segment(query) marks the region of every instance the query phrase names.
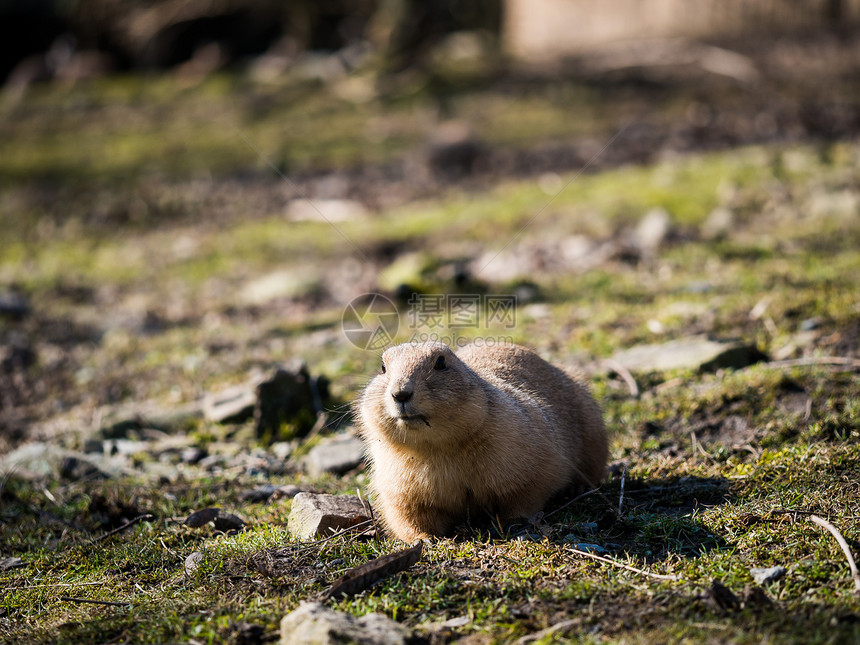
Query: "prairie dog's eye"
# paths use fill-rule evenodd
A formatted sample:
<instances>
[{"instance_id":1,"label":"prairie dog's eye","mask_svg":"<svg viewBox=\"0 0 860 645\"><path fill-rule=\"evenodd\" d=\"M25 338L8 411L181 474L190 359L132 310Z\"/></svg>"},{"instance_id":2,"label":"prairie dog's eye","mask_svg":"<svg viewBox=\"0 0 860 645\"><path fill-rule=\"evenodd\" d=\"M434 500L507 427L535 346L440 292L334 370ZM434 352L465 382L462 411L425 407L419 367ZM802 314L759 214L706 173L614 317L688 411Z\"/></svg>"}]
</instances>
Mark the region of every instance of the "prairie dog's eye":
<instances>
[{"instance_id":1,"label":"prairie dog's eye","mask_svg":"<svg viewBox=\"0 0 860 645\"><path fill-rule=\"evenodd\" d=\"M437 370L442 370L446 368L445 357L441 354L437 359L434 365L434 369Z\"/></svg>"},{"instance_id":2,"label":"prairie dog's eye","mask_svg":"<svg viewBox=\"0 0 860 645\"><path fill-rule=\"evenodd\" d=\"M386 373L386 367L384 363L381 363L381 373L384 374Z\"/></svg>"}]
</instances>

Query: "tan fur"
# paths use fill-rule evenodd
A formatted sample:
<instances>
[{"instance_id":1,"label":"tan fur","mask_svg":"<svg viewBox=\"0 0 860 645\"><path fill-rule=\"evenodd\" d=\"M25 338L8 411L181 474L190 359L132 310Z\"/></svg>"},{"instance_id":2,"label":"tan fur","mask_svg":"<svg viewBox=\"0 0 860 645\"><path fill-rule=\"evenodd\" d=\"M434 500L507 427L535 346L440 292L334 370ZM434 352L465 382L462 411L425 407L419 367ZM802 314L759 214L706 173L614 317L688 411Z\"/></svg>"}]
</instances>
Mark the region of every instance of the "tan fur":
<instances>
[{"instance_id":1,"label":"tan fur","mask_svg":"<svg viewBox=\"0 0 860 645\"><path fill-rule=\"evenodd\" d=\"M607 457L607 440L600 409L585 385L524 347L508 344L485 347L469 344L455 353L443 343L394 345L383 353L384 372L372 379L354 406L372 465L371 485L379 512L388 530L403 541L448 534L457 523L471 518L484 520L498 516L503 519L530 517L540 510L551 495L573 484L597 485L604 477ZM444 357L445 369L434 369L439 356ZM409 400L398 402L393 395L403 397L411 391Z\"/></svg>"}]
</instances>

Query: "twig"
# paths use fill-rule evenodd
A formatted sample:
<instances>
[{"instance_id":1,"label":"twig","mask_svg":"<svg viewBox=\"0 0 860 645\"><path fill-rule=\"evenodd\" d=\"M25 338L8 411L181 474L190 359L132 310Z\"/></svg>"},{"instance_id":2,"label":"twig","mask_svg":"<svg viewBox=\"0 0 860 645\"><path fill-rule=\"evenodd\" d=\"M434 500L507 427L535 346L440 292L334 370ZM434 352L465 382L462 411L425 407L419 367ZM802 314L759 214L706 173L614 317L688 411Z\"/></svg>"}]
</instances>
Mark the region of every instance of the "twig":
<instances>
[{"instance_id":1,"label":"twig","mask_svg":"<svg viewBox=\"0 0 860 645\"><path fill-rule=\"evenodd\" d=\"M860 572L859 572L848 543L836 527L828 521L816 515L810 515L807 520L825 529L831 533L837 541L848 561L855 587L855 591L860 592Z\"/></svg>"},{"instance_id":2,"label":"twig","mask_svg":"<svg viewBox=\"0 0 860 645\"><path fill-rule=\"evenodd\" d=\"M581 624L581 619L570 619L558 623L548 628L523 636L516 641L516 645L527 645L534 642L559 633Z\"/></svg>"},{"instance_id":3,"label":"twig","mask_svg":"<svg viewBox=\"0 0 860 645\"><path fill-rule=\"evenodd\" d=\"M94 581L92 582L84 582L62 583L49 583L30 585L13 588L15 589L33 589L55 587L67 587L90 586L104 585L105 581ZM10 586L7 590L12 590Z\"/></svg>"},{"instance_id":4,"label":"twig","mask_svg":"<svg viewBox=\"0 0 860 645\"><path fill-rule=\"evenodd\" d=\"M124 524L108 532L101 536L90 541L93 544L100 542L128 528L139 521L155 518L152 514L142 514L128 521Z\"/></svg>"},{"instance_id":5,"label":"twig","mask_svg":"<svg viewBox=\"0 0 860 645\"><path fill-rule=\"evenodd\" d=\"M372 523L373 523L373 527L377 534L379 534L379 530L373 509L369 502L364 499L360 491L357 487L356 492L364 508L368 514Z\"/></svg>"},{"instance_id":6,"label":"twig","mask_svg":"<svg viewBox=\"0 0 860 645\"><path fill-rule=\"evenodd\" d=\"M631 397L638 398L640 393L637 383L629 370L616 360L612 359L604 359L603 364L609 369L619 375L628 387Z\"/></svg>"},{"instance_id":7,"label":"twig","mask_svg":"<svg viewBox=\"0 0 860 645\"><path fill-rule=\"evenodd\" d=\"M308 550L323 543L327 542L332 539L353 531L357 528L371 524L372 520L369 519L358 523L352 526L337 532L329 536L307 544L301 547L296 553ZM363 534L367 531L365 529L359 534Z\"/></svg>"},{"instance_id":8,"label":"twig","mask_svg":"<svg viewBox=\"0 0 860 645\"><path fill-rule=\"evenodd\" d=\"M109 606L120 606L125 607L133 604L129 602L124 602L104 601L100 600L79 598L64 596L59 596L59 600L63 601L79 603L94 604Z\"/></svg>"},{"instance_id":9,"label":"twig","mask_svg":"<svg viewBox=\"0 0 860 645\"><path fill-rule=\"evenodd\" d=\"M822 366L847 367L851 369L860 369L860 359L856 359L849 357L831 356L825 357L810 357L773 361L757 364L758 366L768 368L775 368L805 366Z\"/></svg>"},{"instance_id":10,"label":"twig","mask_svg":"<svg viewBox=\"0 0 860 645\"><path fill-rule=\"evenodd\" d=\"M570 500L558 508L544 515L542 519L545 520L583 498L599 491L600 490L596 488L579 495Z\"/></svg>"},{"instance_id":11,"label":"twig","mask_svg":"<svg viewBox=\"0 0 860 645\"><path fill-rule=\"evenodd\" d=\"M165 550L178 559L184 559L180 555L167 546L162 538L159 538L159 540Z\"/></svg>"},{"instance_id":12,"label":"twig","mask_svg":"<svg viewBox=\"0 0 860 645\"><path fill-rule=\"evenodd\" d=\"M624 492L626 476L626 463L623 464L620 488L618 510L618 516L621 517L624 497Z\"/></svg>"},{"instance_id":13,"label":"twig","mask_svg":"<svg viewBox=\"0 0 860 645\"><path fill-rule=\"evenodd\" d=\"M579 555L590 558L616 566L635 573L662 580L677 581L681 580L680 576L674 575L657 574L633 567L629 565L594 554L571 547L570 548L571 551Z\"/></svg>"},{"instance_id":14,"label":"twig","mask_svg":"<svg viewBox=\"0 0 860 645\"><path fill-rule=\"evenodd\" d=\"M693 456L695 458L697 451L707 458L711 458L711 454L707 452L698 440L696 434L695 430L691 430L691 437Z\"/></svg>"},{"instance_id":15,"label":"twig","mask_svg":"<svg viewBox=\"0 0 860 645\"><path fill-rule=\"evenodd\" d=\"M328 415L325 411L321 411L317 413L317 419L312 427L305 436L304 439L306 441L318 435L321 431L326 425L328 421Z\"/></svg>"},{"instance_id":16,"label":"twig","mask_svg":"<svg viewBox=\"0 0 860 645\"><path fill-rule=\"evenodd\" d=\"M769 511L769 514L797 515L804 515L808 516L810 515L814 515L815 513L811 511L802 510L798 509L775 509Z\"/></svg>"}]
</instances>

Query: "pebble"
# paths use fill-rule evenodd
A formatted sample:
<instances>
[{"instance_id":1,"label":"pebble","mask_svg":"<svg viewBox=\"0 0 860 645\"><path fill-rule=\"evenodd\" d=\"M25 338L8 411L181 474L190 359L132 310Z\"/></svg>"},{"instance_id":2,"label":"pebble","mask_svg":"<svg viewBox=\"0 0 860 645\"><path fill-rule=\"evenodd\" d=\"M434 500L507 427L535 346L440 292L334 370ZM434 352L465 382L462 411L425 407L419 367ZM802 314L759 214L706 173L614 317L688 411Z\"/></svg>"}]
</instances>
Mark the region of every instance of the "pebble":
<instances>
[{"instance_id":1,"label":"pebble","mask_svg":"<svg viewBox=\"0 0 860 645\"><path fill-rule=\"evenodd\" d=\"M783 577L787 571L785 567L779 566L773 566L775 567L763 568L750 568L749 572L755 581L759 585L775 581Z\"/></svg>"}]
</instances>

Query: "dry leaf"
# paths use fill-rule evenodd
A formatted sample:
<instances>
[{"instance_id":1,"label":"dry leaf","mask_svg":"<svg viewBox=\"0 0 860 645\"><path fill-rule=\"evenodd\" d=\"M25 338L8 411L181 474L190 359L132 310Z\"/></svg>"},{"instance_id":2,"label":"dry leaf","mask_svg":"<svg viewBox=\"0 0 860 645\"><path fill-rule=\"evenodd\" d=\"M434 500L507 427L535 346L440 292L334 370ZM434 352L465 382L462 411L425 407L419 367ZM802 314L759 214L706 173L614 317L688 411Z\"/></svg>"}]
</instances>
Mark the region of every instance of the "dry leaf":
<instances>
[{"instance_id":1,"label":"dry leaf","mask_svg":"<svg viewBox=\"0 0 860 645\"><path fill-rule=\"evenodd\" d=\"M185 525L195 528L199 528L219 517L220 509L216 507L205 508L195 512L188 516L185 521Z\"/></svg>"},{"instance_id":2,"label":"dry leaf","mask_svg":"<svg viewBox=\"0 0 860 645\"><path fill-rule=\"evenodd\" d=\"M185 568L185 573L190 576L194 574L197 569L202 561L204 557L203 552L195 551L190 554L185 560L184 566Z\"/></svg>"},{"instance_id":3,"label":"dry leaf","mask_svg":"<svg viewBox=\"0 0 860 645\"><path fill-rule=\"evenodd\" d=\"M234 531L242 529L246 523L242 518L234 514L222 512L219 512L214 519L214 525L216 530L224 532Z\"/></svg>"},{"instance_id":4,"label":"dry leaf","mask_svg":"<svg viewBox=\"0 0 860 645\"><path fill-rule=\"evenodd\" d=\"M11 557L7 558L0 558L0 571L4 571L9 570L15 568L22 567L26 566L22 559L17 557Z\"/></svg>"},{"instance_id":5,"label":"dry leaf","mask_svg":"<svg viewBox=\"0 0 860 645\"><path fill-rule=\"evenodd\" d=\"M356 594L366 589L376 582L397 572L405 570L419 561L422 550L422 542L418 541L413 547L378 558L356 567L350 570L321 595L325 599Z\"/></svg>"}]
</instances>

